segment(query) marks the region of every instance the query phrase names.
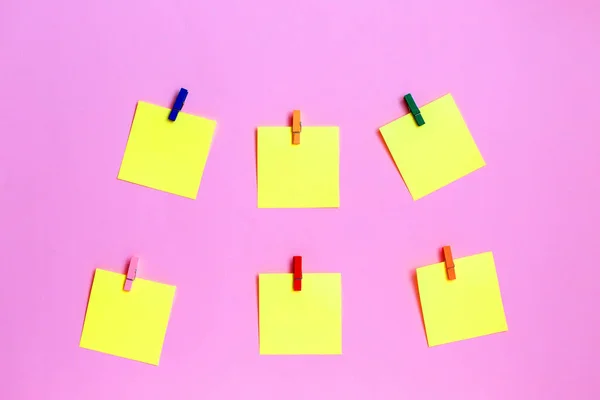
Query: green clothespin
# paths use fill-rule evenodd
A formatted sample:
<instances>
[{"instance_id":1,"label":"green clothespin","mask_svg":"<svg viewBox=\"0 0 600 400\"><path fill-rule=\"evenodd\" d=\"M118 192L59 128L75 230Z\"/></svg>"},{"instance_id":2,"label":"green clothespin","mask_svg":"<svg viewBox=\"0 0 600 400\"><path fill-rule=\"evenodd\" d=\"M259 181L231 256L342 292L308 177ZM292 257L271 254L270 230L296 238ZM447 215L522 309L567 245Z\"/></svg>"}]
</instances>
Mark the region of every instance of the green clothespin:
<instances>
[{"instance_id":1,"label":"green clothespin","mask_svg":"<svg viewBox=\"0 0 600 400\"><path fill-rule=\"evenodd\" d=\"M415 120L418 126L421 126L425 124L425 122L421 114L419 109L416 104L416 103L410 93L404 96L404 97L409 109Z\"/></svg>"}]
</instances>

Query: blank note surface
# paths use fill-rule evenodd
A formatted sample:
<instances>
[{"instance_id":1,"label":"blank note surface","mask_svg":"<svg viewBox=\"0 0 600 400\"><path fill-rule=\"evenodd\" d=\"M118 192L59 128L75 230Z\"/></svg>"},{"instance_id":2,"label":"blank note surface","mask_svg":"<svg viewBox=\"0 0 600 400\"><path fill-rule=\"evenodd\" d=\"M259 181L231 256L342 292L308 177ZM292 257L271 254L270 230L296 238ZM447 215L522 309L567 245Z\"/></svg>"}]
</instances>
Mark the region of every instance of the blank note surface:
<instances>
[{"instance_id":1,"label":"blank note surface","mask_svg":"<svg viewBox=\"0 0 600 400\"><path fill-rule=\"evenodd\" d=\"M131 291L127 292L123 290L126 275L100 269L96 269L80 342L80 347L155 365L159 363L175 292L175 286L168 285L138 278L134 280Z\"/></svg>"},{"instance_id":2,"label":"blank note surface","mask_svg":"<svg viewBox=\"0 0 600 400\"><path fill-rule=\"evenodd\" d=\"M485 163L452 96L448 94L420 108L425 124L421 126L417 125L412 114L408 114L380 128L381 133L401 175L414 200L417 200L441 188L484 166Z\"/></svg>"},{"instance_id":3,"label":"blank note surface","mask_svg":"<svg viewBox=\"0 0 600 400\"><path fill-rule=\"evenodd\" d=\"M303 275L301 291L293 291L293 274L259 274L259 310L260 354L266 355L283 354L342 354L342 319L341 274L337 273L310 273Z\"/></svg>"},{"instance_id":4,"label":"blank note surface","mask_svg":"<svg viewBox=\"0 0 600 400\"><path fill-rule=\"evenodd\" d=\"M258 202L258 208L339 208L339 129L335 127L302 127L301 138L301 143L297 145L292 145L291 127L259 127L257 132Z\"/></svg>"},{"instance_id":5,"label":"blank note surface","mask_svg":"<svg viewBox=\"0 0 600 400\"><path fill-rule=\"evenodd\" d=\"M182 112L178 114L176 121L167 120L171 109L140 101L138 103L118 177L118 179L189 198L196 199L210 147L216 125L215 121Z\"/></svg>"},{"instance_id":6,"label":"blank note surface","mask_svg":"<svg viewBox=\"0 0 600 400\"><path fill-rule=\"evenodd\" d=\"M416 270L419 294L429 347L504 331L508 330L493 255L490 251L472 256L454 259L456 280L447 280L446 267L444 262L421 267Z\"/></svg>"}]
</instances>

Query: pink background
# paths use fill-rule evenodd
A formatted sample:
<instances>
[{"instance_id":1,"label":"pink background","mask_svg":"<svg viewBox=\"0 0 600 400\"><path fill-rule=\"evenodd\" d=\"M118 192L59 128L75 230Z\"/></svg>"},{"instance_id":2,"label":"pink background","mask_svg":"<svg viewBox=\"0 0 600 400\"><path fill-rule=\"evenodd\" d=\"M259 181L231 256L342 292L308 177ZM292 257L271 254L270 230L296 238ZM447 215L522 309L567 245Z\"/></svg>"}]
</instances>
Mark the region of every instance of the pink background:
<instances>
[{"instance_id":1,"label":"pink background","mask_svg":"<svg viewBox=\"0 0 600 400\"><path fill-rule=\"evenodd\" d=\"M600 5L597 1L445 0L398 1L158 0L52 1L3 0L0 6L1 104L0 189L0 345L1 399L394 399L592 399L600 398L600 264L597 253L600 194L599 68ZM344 356L260 357L258 353L256 274L269 271L287 272L292 255L303 255L305 270L343 273ZM302 109L304 124L341 126L341 208L333 210L257 210L254 136L257 125L282 125L293 108ZM143 257L142 277L177 285L177 294L159 368L78 348L93 271L98 266L122 272L131 254ZM216 135L196 202L116 180L137 100L169 106L181 85L191 90L184 111L219 120ZM412 201L377 131L380 126L406 113L401 97L410 91L420 105L452 92L489 166L417 202ZM495 256L510 332L433 348L426 345L413 278L414 267L439 261L439 247L451 243L456 257L492 250Z\"/></svg>"}]
</instances>

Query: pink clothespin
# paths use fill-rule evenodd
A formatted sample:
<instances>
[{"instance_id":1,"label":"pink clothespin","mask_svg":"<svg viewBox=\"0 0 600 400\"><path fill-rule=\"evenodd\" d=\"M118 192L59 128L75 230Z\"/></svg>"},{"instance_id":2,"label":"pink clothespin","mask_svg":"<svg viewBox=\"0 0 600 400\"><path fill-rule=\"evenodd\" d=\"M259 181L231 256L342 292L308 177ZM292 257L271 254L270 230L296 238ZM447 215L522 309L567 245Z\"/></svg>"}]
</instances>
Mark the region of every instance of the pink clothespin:
<instances>
[{"instance_id":1,"label":"pink clothespin","mask_svg":"<svg viewBox=\"0 0 600 400\"><path fill-rule=\"evenodd\" d=\"M124 286L124 291L130 291L132 287L132 284L136 277L139 262L139 258L137 256L133 256L130 261L128 268L126 279Z\"/></svg>"}]
</instances>

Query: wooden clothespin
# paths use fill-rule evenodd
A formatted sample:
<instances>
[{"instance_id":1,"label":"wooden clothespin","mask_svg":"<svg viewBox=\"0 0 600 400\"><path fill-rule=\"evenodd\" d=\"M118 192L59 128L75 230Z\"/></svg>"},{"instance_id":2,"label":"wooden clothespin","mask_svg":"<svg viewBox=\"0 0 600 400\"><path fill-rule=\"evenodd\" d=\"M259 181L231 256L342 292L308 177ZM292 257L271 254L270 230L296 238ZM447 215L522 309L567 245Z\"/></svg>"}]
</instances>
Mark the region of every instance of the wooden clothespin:
<instances>
[{"instance_id":1,"label":"wooden clothespin","mask_svg":"<svg viewBox=\"0 0 600 400\"><path fill-rule=\"evenodd\" d=\"M300 256L294 256L293 259L293 290L296 291L301 291L302 289L302 257Z\"/></svg>"},{"instance_id":2,"label":"wooden clothespin","mask_svg":"<svg viewBox=\"0 0 600 400\"><path fill-rule=\"evenodd\" d=\"M188 94L188 93L187 89L183 88L181 88L176 98L175 102L171 111L169 115L168 119L172 121L175 121L178 115L178 114L182 109Z\"/></svg>"},{"instance_id":3,"label":"wooden clothespin","mask_svg":"<svg viewBox=\"0 0 600 400\"><path fill-rule=\"evenodd\" d=\"M137 256L133 256L130 261L124 286L124 291L130 291L132 287L132 284L136 277L139 263L139 259Z\"/></svg>"},{"instance_id":4,"label":"wooden clothespin","mask_svg":"<svg viewBox=\"0 0 600 400\"><path fill-rule=\"evenodd\" d=\"M404 98L410 111L414 118L418 126L421 126L425 124L425 122L418 107L417 106L411 94L410 93L406 95L405 94Z\"/></svg>"},{"instance_id":5,"label":"wooden clothespin","mask_svg":"<svg viewBox=\"0 0 600 400\"><path fill-rule=\"evenodd\" d=\"M455 267L450 246L443 246L443 251L446 267L447 276L448 280L455 280L456 278Z\"/></svg>"},{"instance_id":6,"label":"wooden clothespin","mask_svg":"<svg viewBox=\"0 0 600 400\"><path fill-rule=\"evenodd\" d=\"M299 145L300 143L300 136L302 124L301 123L300 111L298 110L294 110L292 116L292 144L295 145Z\"/></svg>"}]
</instances>

